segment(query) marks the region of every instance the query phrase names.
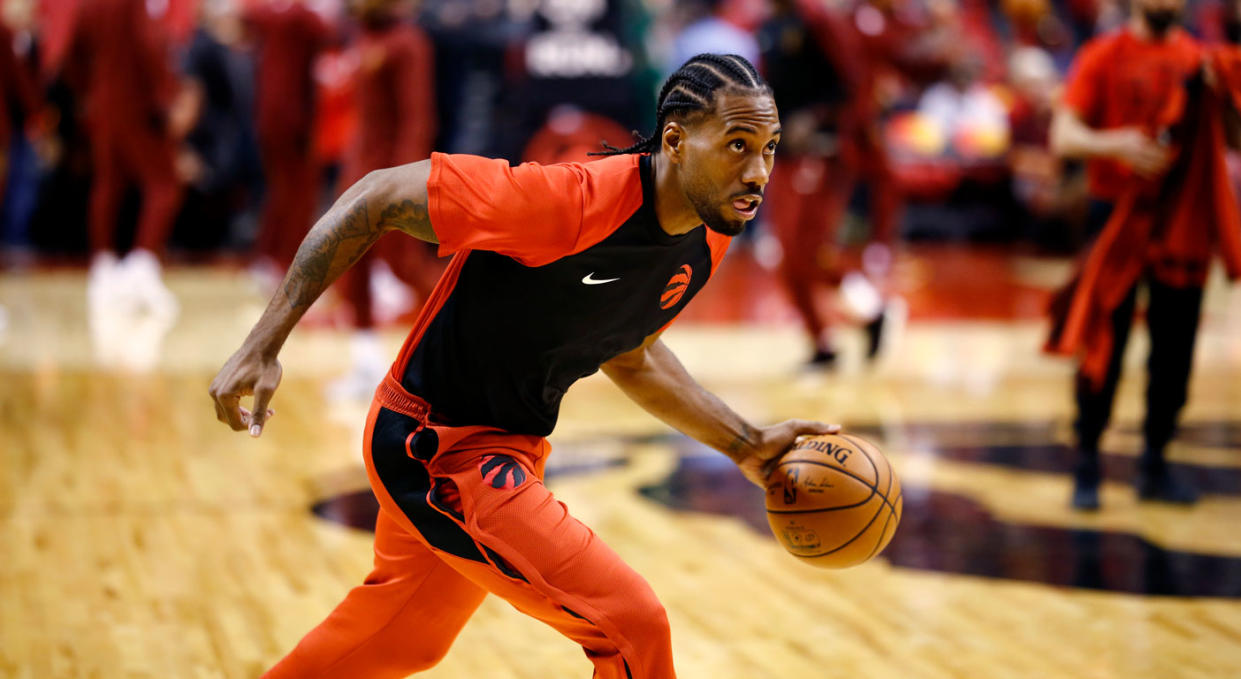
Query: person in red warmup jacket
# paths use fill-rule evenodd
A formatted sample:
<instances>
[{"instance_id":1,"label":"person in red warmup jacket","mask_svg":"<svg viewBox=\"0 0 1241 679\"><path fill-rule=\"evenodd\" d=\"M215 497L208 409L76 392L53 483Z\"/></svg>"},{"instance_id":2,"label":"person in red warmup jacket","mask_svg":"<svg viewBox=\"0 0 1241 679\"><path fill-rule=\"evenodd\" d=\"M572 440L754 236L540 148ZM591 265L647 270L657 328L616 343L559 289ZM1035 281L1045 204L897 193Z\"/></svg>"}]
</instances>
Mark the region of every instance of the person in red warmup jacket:
<instances>
[{"instance_id":1,"label":"person in red warmup jacket","mask_svg":"<svg viewBox=\"0 0 1241 679\"><path fill-rule=\"evenodd\" d=\"M1075 383L1077 447L1079 451L1071 502L1076 509L1091 510L1099 508L1099 440L1109 420L1140 285L1148 291L1146 319L1151 342L1142 451L1135 485L1140 499L1187 504L1195 502L1199 494L1190 482L1170 471L1165 455L1186 400L1204 285L1211 253L1219 251L1233 277L1241 273L1241 222L1223 161L1225 108L1232 105L1233 70L1208 67L1213 58L1177 24L1185 0L1135 0L1127 26L1085 43L1074 62L1063 99L1053 118L1051 146L1060 156L1086 159L1094 225L1100 232L1076 276L1053 302L1053 331L1048 350L1081 357Z\"/></svg>"},{"instance_id":2,"label":"person in red warmup jacket","mask_svg":"<svg viewBox=\"0 0 1241 679\"><path fill-rule=\"evenodd\" d=\"M313 132L315 91L313 69L315 59L331 36L329 26L300 0L260 0L243 11L244 22L256 45L256 127L266 188L255 252L264 264L282 268L290 265L298 244L311 225L319 194L319 168L313 153Z\"/></svg>"},{"instance_id":3,"label":"person in red warmup jacket","mask_svg":"<svg viewBox=\"0 0 1241 679\"><path fill-rule=\"evenodd\" d=\"M93 175L89 203L89 238L92 260L88 283L88 311L91 330L100 359L109 360L112 330L125 327L124 315L145 312L170 324L178 309L175 298L162 282L160 258L182 200L183 186L175 167L176 142L186 131L175 114L180 85L171 68L171 55L158 25L148 13L145 0L83 0L65 9L59 29L64 47L52 51L51 69L62 70L66 80L79 95L91 148ZM141 192L141 207L133 249L118 262L116 236L122 198L132 184Z\"/></svg>"}]
</instances>

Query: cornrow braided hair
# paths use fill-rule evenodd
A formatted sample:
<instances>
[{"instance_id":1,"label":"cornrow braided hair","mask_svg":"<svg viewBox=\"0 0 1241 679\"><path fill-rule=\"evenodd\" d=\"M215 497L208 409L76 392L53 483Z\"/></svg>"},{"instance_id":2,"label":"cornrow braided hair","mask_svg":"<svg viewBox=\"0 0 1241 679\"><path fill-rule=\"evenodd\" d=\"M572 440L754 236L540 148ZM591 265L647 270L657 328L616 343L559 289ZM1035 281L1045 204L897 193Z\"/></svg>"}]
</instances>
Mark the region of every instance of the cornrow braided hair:
<instances>
[{"instance_id":1,"label":"cornrow braided hair","mask_svg":"<svg viewBox=\"0 0 1241 679\"><path fill-rule=\"evenodd\" d=\"M603 141L605 150L588 154L605 156L654 152L660 148L663 128L670 116L682 116L696 112L711 112L714 108L716 95L721 92L737 91L771 95L771 88L748 60L741 56L704 53L694 56L669 77L661 89L657 102L657 118L655 132L645 138L635 131L636 143L626 148L617 148Z\"/></svg>"}]
</instances>

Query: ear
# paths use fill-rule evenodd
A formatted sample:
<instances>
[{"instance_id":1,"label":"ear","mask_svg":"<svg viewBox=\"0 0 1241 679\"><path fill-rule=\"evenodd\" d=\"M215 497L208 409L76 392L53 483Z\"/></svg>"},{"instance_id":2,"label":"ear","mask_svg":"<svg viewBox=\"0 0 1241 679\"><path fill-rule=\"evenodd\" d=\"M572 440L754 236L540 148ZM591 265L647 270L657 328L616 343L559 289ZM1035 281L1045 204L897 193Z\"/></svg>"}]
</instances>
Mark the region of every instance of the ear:
<instances>
[{"instance_id":1,"label":"ear","mask_svg":"<svg viewBox=\"0 0 1241 679\"><path fill-rule=\"evenodd\" d=\"M661 142L661 146L671 162L675 163L679 163L684 151L686 130L680 123L673 121L665 124L662 131Z\"/></svg>"}]
</instances>

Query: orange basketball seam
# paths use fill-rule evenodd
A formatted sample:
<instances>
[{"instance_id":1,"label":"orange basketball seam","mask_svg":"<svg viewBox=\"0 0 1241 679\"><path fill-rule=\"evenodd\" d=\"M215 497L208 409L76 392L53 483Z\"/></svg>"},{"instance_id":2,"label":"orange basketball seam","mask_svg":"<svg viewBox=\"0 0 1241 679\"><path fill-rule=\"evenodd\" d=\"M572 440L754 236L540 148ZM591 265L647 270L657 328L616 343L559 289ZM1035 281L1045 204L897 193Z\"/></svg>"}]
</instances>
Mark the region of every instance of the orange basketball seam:
<instances>
[{"instance_id":1,"label":"orange basketball seam","mask_svg":"<svg viewBox=\"0 0 1241 679\"><path fill-rule=\"evenodd\" d=\"M786 514L811 513L825 511L834 511L855 508L865 504L875 497L878 493L876 488L865 483L855 477L850 477L851 479L858 482L863 487L870 489L870 494L863 500L854 504L849 505L831 506L809 509L767 509L767 513Z\"/></svg>"},{"instance_id":2,"label":"orange basketball seam","mask_svg":"<svg viewBox=\"0 0 1241 679\"><path fill-rule=\"evenodd\" d=\"M848 540L835 548L820 553L812 554L797 554L803 558L817 558L831 554L841 550L850 545L860 537L865 534L874 523L883 507L881 502L881 506L876 512L869 522L856 534Z\"/></svg>"},{"instance_id":3,"label":"orange basketball seam","mask_svg":"<svg viewBox=\"0 0 1241 679\"><path fill-rule=\"evenodd\" d=\"M876 484L876 490L877 492L878 473L878 469L877 465L866 449L866 442L850 435L840 434L839 436L854 445L858 451L862 453L871 465L875 474ZM892 473L890 462L887 461L885 456L885 461L888 465L889 471L888 487L883 494L885 498L891 489Z\"/></svg>"},{"instance_id":4,"label":"orange basketball seam","mask_svg":"<svg viewBox=\"0 0 1241 679\"><path fill-rule=\"evenodd\" d=\"M798 463L824 467L838 471L844 475L854 479L870 489L883 500L883 502L891 507L891 502L883 495L878 492L877 483L873 484L844 468L811 460L797 460L788 462L783 461L776 465L776 469L789 464Z\"/></svg>"},{"instance_id":5,"label":"orange basketball seam","mask_svg":"<svg viewBox=\"0 0 1241 679\"><path fill-rule=\"evenodd\" d=\"M885 502L877 509L870 522L859 531L854 537L850 539L850 543L866 534L877 519L881 512L883 511ZM889 512L889 521L894 510L894 506L888 504ZM873 556L873 550L867 557L867 560ZM879 538L882 539L882 530ZM885 523L885 530L886 528L886 521Z\"/></svg>"},{"instance_id":6,"label":"orange basketball seam","mask_svg":"<svg viewBox=\"0 0 1241 679\"><path fill-rule=\"evenodd\" d=\"M895 507L889 511L889 516L885 522L874 547L865 559L869 560L877 555L884 544L884 538L888 526L895 518L899 526L899 517L897 517ZM893 538L896 530L894 526L893 533ZM898 493L897 499L899 502L900 496Z\"/></svg>"},{"instance_id":7,"label":"orange basketball seam","mask_svg":"<svg viewBox=\"0 0 1241 679\"><path fill-rule=\"evenodd\" d=\"M899 500L903 491L898 491L897 497L889 507L889 516L885 521L874 547L867 556L866 560L873 558L878 552L886 534L887 527L895 517L899 526L899 519L896 515L896 504ZM877 478L877 466L866 449L864 441L848 435L840 435L844 439L853 443L859 451L863 453L875 469ZM888 469L889 475L887 488L883 494L885 500L890 492L895 478L895 473L890 461L887 457L881 455ZM869 530L870 524L855 537L859 537ZM876 519L878 512L882 511L882 506L876 513ZM893 538L896 529L894 527Z\"/></svg>"},{"instance_id":8,"label":"orange basketball seam","mask_svg":"<svg viewBox=\"0 0 1241 679\"><path fill-rule=\"evenodd\" d=\"M878 470L876 465L866 449L866 445L871 445L869 442L855 436L841 434L840 437L854 444L857 449L864 454L874 469L876 478L876 491L877 493ZM882 496L886 502L896 476L890 461L887 457L881 454L881 457L884 461L889 471L888 486L882 494ZM895 511L895 501L888 503L891 509Z\"/></svg>"}]
</instances>

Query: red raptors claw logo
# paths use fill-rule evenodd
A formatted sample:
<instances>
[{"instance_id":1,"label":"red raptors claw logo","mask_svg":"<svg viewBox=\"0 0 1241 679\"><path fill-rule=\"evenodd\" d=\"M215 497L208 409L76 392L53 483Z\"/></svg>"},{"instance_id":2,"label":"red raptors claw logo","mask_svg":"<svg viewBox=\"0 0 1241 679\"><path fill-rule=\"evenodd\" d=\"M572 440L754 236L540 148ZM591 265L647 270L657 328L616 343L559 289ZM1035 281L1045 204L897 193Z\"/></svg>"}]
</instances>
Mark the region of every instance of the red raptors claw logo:
<instances>
[{"instance_id":1,"label":"red raptors claw logo","mask_svg":"<svg viewBox=\"0 0 1241 679\"><path fill-rule=\"evenodd\" d=\"M693 272L689 264L683 264L678 272L672 276L661 295L660 304L660 308L666 310L671 308L677 304L682 298L692 278Z\"/></svg>"},{"instance_id":2,"label":"red raptors claw logo","mask_svg":"<svg viewBox=\"0 0 1241 679\"><path fill-rule=\"evenodd\" d=\"M482 458L479 467L484 481L490 484L493 488L511 490L521 485L526 479L525 470L513 458L502 455L487 455Z\"/></svg>"}]
</instances>

